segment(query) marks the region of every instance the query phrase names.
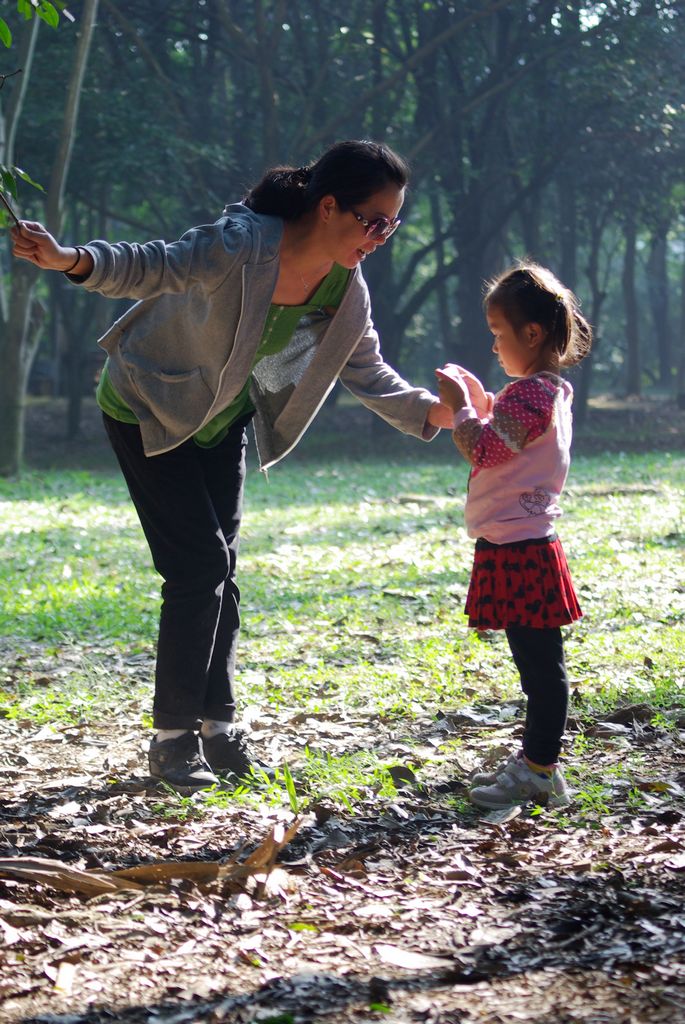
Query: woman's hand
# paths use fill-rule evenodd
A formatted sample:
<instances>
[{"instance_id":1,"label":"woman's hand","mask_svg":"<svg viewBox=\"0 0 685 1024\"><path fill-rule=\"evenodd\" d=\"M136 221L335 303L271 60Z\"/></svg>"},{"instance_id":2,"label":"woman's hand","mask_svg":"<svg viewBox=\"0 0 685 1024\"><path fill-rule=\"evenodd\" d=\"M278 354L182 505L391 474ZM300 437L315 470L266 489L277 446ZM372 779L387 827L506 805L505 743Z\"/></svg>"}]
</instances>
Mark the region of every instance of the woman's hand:
<instances>
[{"instance_id":1,"label":"woman's hand","mask_svg":"<svg viewBox=\"0 0 685 1024\"><path fill-rule=\"evenodd\" d=\"M72 246L62 247L53 237L42 224L36 222L20 221L19 226L11 228L12 246L13 254L17 257L28 261L43 269L62 271L75 269L75 261L84 263L84 256L88 256L88 262L92 258L86 253L81 252Z\"/></svg>"},{"instance_id":2,"label":"woman's hand","mask_svg":"<svg viewBox=\"0 0 685 1024\"><path fill-rule=\"evenodd\" d=\"M427 416L427 422L430 426L442 429L452 429L453 423L453 413L450 407L436 400L429 408Z\"/></svg>"}]
</instances>

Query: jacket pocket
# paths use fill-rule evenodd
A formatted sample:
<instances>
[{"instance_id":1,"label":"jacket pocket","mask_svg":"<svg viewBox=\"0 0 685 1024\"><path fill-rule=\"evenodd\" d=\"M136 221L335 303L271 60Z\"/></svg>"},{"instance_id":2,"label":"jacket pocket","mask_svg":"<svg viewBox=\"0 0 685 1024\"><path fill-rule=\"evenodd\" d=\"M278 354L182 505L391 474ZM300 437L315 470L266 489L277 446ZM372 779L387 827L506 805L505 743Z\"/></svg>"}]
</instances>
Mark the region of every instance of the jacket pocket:
<instances>
[{"instance_id":1,"label":"jacket pocket","mask_svg":"<svg viewBox=\"0 0 685 1024\"><path fill-rule=\"evenodd\" d=\"M181 433L192 431L202 422L214 399L213 393L205 380L200 367L185 371L174 373L157 370L146 370L128 365L132 385L140 400L155 418L165 427L168 432Z\"/></svg>"}]
</instances>

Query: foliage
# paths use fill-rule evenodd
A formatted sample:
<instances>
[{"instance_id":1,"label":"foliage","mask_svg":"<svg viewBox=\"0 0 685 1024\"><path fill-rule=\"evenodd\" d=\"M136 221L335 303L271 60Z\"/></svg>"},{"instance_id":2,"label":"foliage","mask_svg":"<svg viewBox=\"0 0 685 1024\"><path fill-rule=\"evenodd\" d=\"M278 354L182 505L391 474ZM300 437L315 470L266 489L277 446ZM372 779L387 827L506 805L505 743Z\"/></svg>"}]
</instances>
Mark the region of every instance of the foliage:
<instances>
[{"instance_id":1,"label":"foliage","mask_svg":"<svg viewBox=\"0 0 685 1024\"><path fill-rule=\"evenodd\" d=\"M433 365L453 357L488 375L493 368L480 308L481 282L513 257L528 253L558 269L589 304L595 291L609 296L596 310L603 348L598 387L620 388L625 378L622 304L614 251L622 249L621 226L628 212L638 215L641 245L648 245L657 214L667 210L671 288L679 287L682 228L677 198L682 182L685 112L682 105L683 59L680 6L669 1L609 4L492 2L479 7L442 1L413 5L397 0L376 9L355 0L342 13L329 5L300 5L288 11L275 0L248 6L232 2L193 5L167 0L141 5L124 0L102 4L94 45L98 54L88 70L67 204L70 237L174 237L194 222L213 219L272 163L307 161L336 137L382 136L412 160L413 180L401 233L365 266L387 358L421 382L430 383ZM40 103L30 101L22 137L22 158L40 180L60 90ZM70 50L66 35L36 55L38 74L64 80ZM646 375L655 375L646 268L640 267L640 330ZM600 264L597 282L589 269L596 254Z\"/></svg>"},{"instance_id":2,"label":"foliage","mask_svg":"<svg viewBox=\"0 0 685 1024\"><path fill-rule=\"evenodd\" d=\"M53 28L57 28L61 13L72 20L63 0L57 0L53 3L47 0L17 0L17 12L26 22L36 17ZM33 180L29 174L16 165L8 166L0 163L0 189L8 193L16 200L18 196L16 179L18 178L37 188L42 190L42 186ZM0 16L0 42L7 48L12 47L13 37L10 27L5 19ZM0 91L7 79L21 73L23 69L16 69L15 71L0 75ZM6 225L10 219L10 214L0 206L0 226Z\"/></svg>"},{"instance_id":3,"label":"foliage","mask_svg":"<svg viewBox=\"0 0 685 1024\"><path fill-rule=\"evenodd\" d=\"M58 27L61 10L65 14L66 3L61 0L55 0L55 4L47 0L17 0L17 13L25 20L31 20L35 15L53 28ZM12 44L12 33L5 19L0 17L0 40L8 49Z\"/></svg>"}]
</instances>

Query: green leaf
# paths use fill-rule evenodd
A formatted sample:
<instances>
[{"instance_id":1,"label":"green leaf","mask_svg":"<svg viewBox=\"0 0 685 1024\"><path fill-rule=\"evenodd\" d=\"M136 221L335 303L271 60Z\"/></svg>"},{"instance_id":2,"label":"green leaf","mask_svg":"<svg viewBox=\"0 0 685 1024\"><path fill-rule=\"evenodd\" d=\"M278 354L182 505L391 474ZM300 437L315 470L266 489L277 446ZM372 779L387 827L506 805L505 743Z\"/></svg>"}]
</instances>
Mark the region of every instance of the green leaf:
<instances>
[{"instance_id":1,"label":"green leaf","mask_svg":"<svg viewBox=\"0 0 685 1024\"><path fill-rule=\"evenodd\" d=\"M23 180L35 188L43 192L45 191L44 187L39 183L33 180L27 172L16 166L13 169L15 174Z\"/></svg>"},{"instance_id":2,"label":"green leaf","mask_svg":"<svg viewBox=\"0 0 685 1024\"><path fill-rule=\"evenodd\" d=\"M57 28L59 24L59 13L52 3L47 0L41 0L40 4L37 11L39 17L53 28Z\"/></svg>"},{"instance_id":3,"label":"green leaf","mask_svg":"<svg viewBox=\"0 0 685 1024\"><path fill-rule=\"evenodd\" d=\"M17 5L17 9L18 13L22 14L26 20L30 20L33 16L34 10L33 6L30 2L30 0L18 0Z\"/></svg>"},{"instance_id":4,"label":"green leaf","mask_svg":"<svg viewBox=\"0 0 685 1024\"><path fill-rule=\"evenodd\" d=\"M12 35L8 25L1 17L0 20L0 40L8 49L12 43Z\"/></svg>"},{"instance_id":5,"label":"green leaf","mask_svg":"<svg viewBox=\"0 0 685 1024\"><path fill-rule=\"evenodd\" d=\"M0 178L2 181L2 190L10 194L15 200L17 197L16 181L11 171L3 166L0 170Z\"/></svg>"},{"instance_id":6,"label":"green leaf","mask_svg":"<svg viewBox=\"0 0 685 1024\"><path fill-rule=\"evenodd\" d=\"M283 767L284 780L289 799L290 806L293 813L297 814L299 810L299 801L293 778L288 765L285 763Z\"/></svg>"}]
</instances>

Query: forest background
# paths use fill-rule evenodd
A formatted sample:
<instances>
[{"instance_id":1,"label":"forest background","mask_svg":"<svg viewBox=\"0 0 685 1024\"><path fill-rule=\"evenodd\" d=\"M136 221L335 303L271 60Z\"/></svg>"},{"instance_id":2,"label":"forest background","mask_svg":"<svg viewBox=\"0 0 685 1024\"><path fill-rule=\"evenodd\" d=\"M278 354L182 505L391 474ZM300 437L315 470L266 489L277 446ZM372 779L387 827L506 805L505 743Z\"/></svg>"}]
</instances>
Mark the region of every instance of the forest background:
<instances>
[{"instance_id":1,"label":"forest background","mask_svg":"<svg viewBox=\"0 0 685 1024\"><path fill-rule=\"evenodd\" d=\"M42 220L64 241L173 239L193 224L215 220L226 202L237 201L268 165L308 162L336 138L369 137L385 140L411 161L412 183L400 233L365 266L385 358L411 380L431 386L434 366L453 359L497 384L481 307L483 280L524 254L551 266L580 297L597 334L594 355L575 376L577 421L582 422L591 393L635 395L648 391L682 405L685 388L685 54L682 5L672 0L613 0L604 3L540 0L398 0L350 3L216 0L75 0L66 11L63 3L0 0L0 16L5 22L0 99L0 171L22 217ZM13 260L3 231L0 351L0 474L13 474L21 465L26 392L67 397L66 434L78 435L82 404L103 357L93 342L118 312L112 303L74 288L60 275L43 275ZM25 179L9 173L19 164Z\"/></svg>"}]
</instances>

